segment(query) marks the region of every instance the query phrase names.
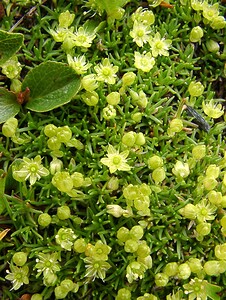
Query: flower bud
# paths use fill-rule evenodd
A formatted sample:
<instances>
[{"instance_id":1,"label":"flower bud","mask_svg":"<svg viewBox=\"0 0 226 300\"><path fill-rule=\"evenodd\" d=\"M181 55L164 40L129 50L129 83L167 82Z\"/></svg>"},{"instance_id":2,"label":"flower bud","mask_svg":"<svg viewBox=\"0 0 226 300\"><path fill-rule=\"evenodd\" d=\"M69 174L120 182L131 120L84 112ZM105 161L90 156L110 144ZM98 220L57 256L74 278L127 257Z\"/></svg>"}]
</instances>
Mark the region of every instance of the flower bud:
<instances>
[{"instance_id":1,"label":"flower bud","mask_svg":"<svg viewBox=\"0 0 226 300\"><path fill-rule=\"evenodd\" d=\"M132 131L125 133L122 138L122 143L127 146L129 147L133 147L135 143L136 135L136 133Z\"/></svg>"},{"instance_id":2,"label":"flower bud","mask_svg":"<svg viewBox=\"0 0 226 300\"><path fill-rule=\"evenodd\" d=\"M192 150L192 154L193 158L196 158L194 159L199 160L205 157L206 153L206 146L204 145L196 145L198 146L194 146Z\"/></svg>"},{"instance_id":3,"label":"flower bud","mask_svg":"<svg viewBox=\"0 0 226 300\"><path fill-rule=\"evenodd\" d=\"M194 43L195 42L199 42L203 36L203 31L201 27L199 26L197 26L195 27L191 30L189 38L190 38L190 41Z\"/></svg>"},{"instance_id":4,"label":"flower bud","mask_svg":"<svg viewBox=\"0 0 226 300\"><path fill-rule=\"evenodd\" d=\"M16 265L21 267L21 266L25 265L25 264L27 261L27 253L23 252L17 252L13 255L12 260Z\"/></svg>"},{"instance_id":5,"label":"flower bud","mask_svg":"<svg viewBox=\"0 0 226 300\"><path fill-rule=\"evenodd\" d=\"M226 243L220 245L216 245L215 248L215 255L218 259L222 260L226 260Z\"/></svg>"},{"instance_id":6,"label":"flower bud","mask_svg":"<svg viewBox=\"0 0 226 300\"><path fill-rule=\"evenodd\" d=\"M56 126L52 124L49 124L45 126L44 129L44 134L48 137L50 138L56 136L57 132L57 128Z\"/></svg>"},{"instance_id":7,"label":"flower bud","mask_svg":"<svg viewBox=\"0 0 226 300\"><path fill-rule=\"evenodd\" d=\"M222 16L217 16L213 18L210 24L211 27L216 30L222 29L226 27L226 22L224 17Z\"/></svg>"},{"instance_id":8,"label":"flower bud","mask_svg":"<svg viewBox=\"0 0 226 300\"><path fill-rule=\"evenodd\" d=\"M212 177L206 177L202 180L204 181L202 182L205 189L209 191L214 189L217 185L218 183L216 179Z\"/></svg>"},{"instance_id":9,"label":"flower bud","mask_svg":"<svg viewBox=\"0 0 226 300\"><path fill-rule=\"evenodd\" d=\"M191 274L191 270L188 263L181 263L183 264L179 265L178 270L178 278L182 279L184 280L189 278Z\"/></svg>"},{"instance_id":10,"label":"flower bud","mask_svg":"<svg viewBox=\"0 0 226 300\"><path fill-rule=\"evenodd\" d=\"M118 231L117 232L117 238L122 242L124 242L129 239L130 236L129 229L125 227L120 227Z\"/></svg>"},{"instance_id":11,"label":"flower bud","mask_svg":"<svg viewBox=\"0 0 226 300\"><path fill-rule=\"evenodd\" d=\"M175 276L177 275L178 269L178 264L175 262L170 262L172 263L167 263L167 265L165 267L163 272L168 276L170 277Z\"/></svg>"},{"instance_id":12,"label":"flower bud","mask_svg":"<svg viewBox=\"0 0 226 300\"><path fill-rule=\"evenodd\" d=\"M220 46L219 45L216 41L212 40L208 40L206 43L206 46L209 52L215 53L219 51L220 50Z\"/></svg>"},{"instance_id":13,"label":"flower bud","mask_svg":"<svg viewBox=\"0 0 226 300\"><path fill-rule=\"evenodd\" d=\"M120 288L122 289L119 289L116 297L115 300L123 300L121 299L126 300L131 300L131 293L128 289L124 288Z\"/></svg>"},{"instance_id":14,"label":"flower bud","mask_svg":"<svg viewBox=\"0 0 226 300\"><path fill-rule=\"evenodd\" d=\"M106 99L108 103L108 104L113 105L113 106L118 104L120 101L120 94L117 92L111 92L111 93L107 95Z\"/></svg>"},{"instance_id":15,"label":"flower bud","mask_svg":"<svg viewBox=\"0 0 226 300\"><path fill-rule=\"evenodd\" d=\"M58 172L54 175L52 179L52 183L58 190L62 192L66 192L66 193L71 191L73 187L73 181L69 173L65 171L61 171L63 172Z\"/></svg>"},{"instance_id":16,"label":"flower bud","mask_svg":"<svg viewBox=\"0 0 226 300\"><path fill-rule=\"evenodd\" d=\"M13 118L9 118L3 125L2 128L2 132L4 136L9 137L13 137L15 135L18 125L18 120L16 118L12 117Z\"/></svg>"},{"instance_id":17,"label":"flower bud","mask_svg":"<svg viewBox=\"0 0 226 300\"><path fill-rule=\"evenodd\" d=\"M48 271L48 276L44 276L43 279L43 284L48 287L51 286L55 286L58 279L57 275L55 273L49 272Z\"/></svg>"},{"instance_id":18,"label":"flower bud","mask_svg":"<svg viewBox=\"0 0 226 300\"><path fill-rule=\"evenodd\" d=\"M172 172L176 177L181 178L186 178L190 173L189 167L188 163L184 163L180 161L177 161L172 170Z\"/></svg>"},{"instance_id":19,"label":"flower bud","mask_svg":"<svg viewBox=\"0 0 226 300\"><path fill-rule=\"evenodd\" d=\"M103 118L107 120L108 120L112 119L116 117L116 111L112 105L107 105L107 107L103 108Z\"/></svg>"},{"instance_id":20,"label":"flower bud","mask_svg":"<svg viewBox=\"0 0 226 300\"><path fill-rule=\"evenodd\" d=\"M220 222L221 226L225 228L226 228L226 215L225 215L221 218Z\"/></svg>"},{"instance_id":21,"label":"flower bud","mask_svg":"<svg viewBox=\"0 0 226 300\"><path fill-rule=\"evenodd\" d=\"M50 163L50 173L53 175L58 172L60 172L63 166L63 162L59 159L55 157L53 157L53 159Z\"/></svg>"},{"instance_id":22,"label":"flower bud","mask_svg":"<svg viewBox=\"0 0 226 300\"><path fill-rule=\"evenodd\" d=\"M184 217L189 219L192 220L196 219L197 213L197 209L195 205L188 203L190 204L188 204L183 208L179 210L180 214L184 216Z\"/></svg>"},{"instance_id":23,"label":"flower bud","mask_svg":"<svg viewBox=\"0 0 226 300\"><path fill-rule=\"evenodd\" d=\"M96 78L94 74L90 74L85 76L84 76L81 81L82 86L86 91L91 92L95 90L97 87L98 89L98 81L97 83Z\"/></svg>"},{"instance_id":24,"label":"flower bud","mask_svg":"<svg viewBox=\"0 0 226 300\"><path fill-rule=\"evenodd\" d=\"M75 14L69 14L71 13L67 10L68 11L62 12L59 16L59 27L62 27L67 28L72 24L75 17Z\"/></svg>"},{"instance_id":25,"label":"flower bud","mask_svg":"<svg viewBox=\"0 0 226 300\"><path fill-rule=\"evenodd\" d=\"M166 286L169 280L169 278L167 274L163 273L157 273L155 276L155 284L159 287L161 287Z\"/></svg>"},{"instance_id":26,"label":"flower bud","mask_svg":"<svg viewBox=\"0 0 226 300\"><path fill-rule=\"evenodd\" d=\"M153 155L153 156L149 158L147 163L149 168L152 170L154 170L158 168L163 166L163 160L160 156L156 155Z\"/></svg>"},{"instance_id":27,"label":"flower bud","mask_svg":"<svg viewBox=\"0 0 226 300\"><path fill-rule=\"evenodd\" d=\"M222 194L221 192L217 192L213 190L211 191L207 194L207 196L208 198L211 203L217 206L220 206L222 201Z\"/></svg>"},{"instance_id":28,"label":"flower bud","mask_svg":"<svg viewBox=\"0 0 226 300\"><path fill-rule=\"evenodd\" d=\"M191 270L191 272L198 274L203 268L201 263L200 259L196 258L190 258L188 261L189 266Z\"/></svg>"},{"instance_id":29,"label":"flower bud","mask_svg":"<svg viewBox=\"0 0 226 300\"><path fill-rule=\"evenodd\" d=\"M32 295L30 300L42 300L43 298L41 294L36 293Z\"/></svg>"},{"instance_id":30,"label":"flower bud","mask_svg":"<svg viewBox=\"0 0 226 300\"><path fill-rule=\"evenodd\" d=\"M190 83L188 87L188 91L191 96L197 97L202 95L204 90L204 86L200 83L202 82L197 82L194 81L190 82Z\"/></svg>"},{"instance_id":31,"label":"flower bud","mask_svg":"<svg viewBox=\"0 0 226 300\"><path fill-rule=\"evenodd\" d=\"M142 113L138 112L133 114L132 113L131 117L134 122L139 123L141 121L142 117Z\"/></svg>"},{"instance_id":32,"label":"flower bud","mask_svg":"<svg viewBox=\"0 0 226 300\"><path fill-rule=\"evenodd\" d=\"M159 184L160 183L164 180L166 176L165 171L163 167L159 167L157 168L153 171L151 177L152 175L152 178L155 182L155 184Z\"/></svg>"},{"instance_id":33,"label":"flower bud","mask_svg":"<svg viewBox=\"0 0 226 300\"><path fill-rule=\"evenodd\" d=\"M167 131L167 133L170 135L168 136L172 136L177 132L178 132L182 131L183 127L183 121L180 119L176 118L174 119L170 122L169 127Z\"/></svg>"},{"instance_id":34,"label":"flower bud","mask_svg":"<svg viewBox=\"0 0 226 300\"><path fill-rule=\"evenodd\" d=\"M75 173L71 174L71 178L73 181L73 185L75 188L79 188L79 187L83 186L85 180L83 174L79 172L73 172Z\"/></svg>"},{"instance_id":35,"label":"flower bud","mask_svg":"<svg viewBox=\"0 0 226 300\"><path fill-rule=\"evenodd\" d=\"M221 268L220 267L220 263L218 261L214 260L209 260L211 261L208 261L204 264L203 268L207 275L214 276L219 276L221 272L220 273Z\"/></svg>"},{"instance_id":36,"label":"flower bud","mask_svg":"<svg viewBox=\"0 0 226 300\"><path fill-rule=\"evenodd\" d=\"M107 213L111 214L112 215L117 218L121 217L124 214L125 210L123 209L118 205L107 205Z\"/></svg>"},{"instance_id":37,"label":"flower bud","mask_svg":"<svg viewBox=\"0 0 226 300\"><path fill-rule=\"evenodd\" d=\"M137 241L132 239L129 239L125 241L124 250L129 253L133 253L137 251L138 247L138 243Z\"/></svg>"},{"instance_id":38,"label":"flower bud","mask_svg":"<svg viewBox=\"0 0 226 300\"><path fill-rule=\"evenodd\" d=\"M38 220L38 224L43 227L46 227L50 225L52 219L50 215L47 213L43 213L39 215Z\"/></svg>"},{"instance_id":39,"label":"flower bud","mask_svg":"<svg viewBox=\"0 0 226 300\"><path fill-rule=\"evenodd\" d=\"M81 95L82 100L89 106L96 106L99 100L99 95L94 91L87 91Z\"/></svg>"},{"instance_id":40,"label":"flower bud","mask_svg":"<svg viewBox=\"0 0 226 300\"><path fill-rule=\"evenodd\" d=\"M132 72L128 72L123 75L122 80L123 86L129 86L133 84L135 80L136 76L136 74Z\"/></svg>"},{"instance_id":41,"label":"flower bud","mask_svg":"<svg viewBox=\"0 0 226 300\"><path fill-rule=\"evenodd\" d=\"M55 295L55 299L66 299L66 297L68 293L67 289L65 287L61 286L57 286L54 290Z\"/></svg>"},{"instance_id":42,"label":"flower bud","mask_svg":"<svg viewBox=\"0 0 226 300\"><path fill-rule=\"evenodd\" d=\"M114 177L111 177L107 184L107 188L113 191L118 189L119 185L119 181L117 177L113 176Z\"/></svg>"},{"instance_id":43,"label":"flower bud","mask_svg":"<svg viewBox=\"0 0 226 300\"><path fill-rule=\"evenodd\" d=\"M72 291L73 290L75 285L72 280L68 279L64 279L60 284L60 286L64 287L68 292Z\"/></svg>"},{"instance_id":44,"label":"flower bud","mask_svg":"<svg viewBox=\"0 0 226 300\"><path fill-rule=\"evenodd\" d=\"M64 205L65 206L58 207L57 210L57 217L61 220L65 220L69 218L70 218L71 214L70 209L68 206Z\"/></svg>"},{"instance_id":45,"label":"flower bud","mask_svg":"<svg viewBox=\"0 0 226 300\"><path fill-rule=\"evenodd\" d=\"M54 137L49 138L47 141L48 148L52 150L59 150L61 146L61 142L58 140L56 136L52 136Z\"/></svg>"},{"instance_id":46,"label":"flower bud","mask_svg":"<svg viewBox=\"0 0 226 300\"><path fill-rule=\"evenodd\" d=\"M206 173L206 176L209 177L215 178L215 179L219 177L220 169L219 167L214 164L210 165L207 167Z\"/></svg>"},{"instance_id":47,"label":"flower bud","mask_svg":"<svg viewBox=\"0 0 226 300\"><path fill-rule=\"evenodd\" d=\"M136 240L140 240L143 236L144 232L142 227L140 225L137 225L133 226L130 230L130 235L131 239Z\"/></svg>"},{"instance_id":48,"label":"flower bud","mask_svg":"<svg viewBox=\"0 0 226 300\"><path fill-rule=\"evenodd\" d=\"M67 142L71 139L72 135L71 129L67 126L62 126L64 127L59 127L58 126L56 135L58 140L59 141L63 143L66 143Z\"/></svg>"},{"instance_id":49,"label":"flower bud","mask_svg":"<svg viewBox=\"0 0 226 300\"><path fill-rule=\"evenodd\" d=\"M73 247L76 252L81 253L85 252L86 251L87 243L86 244L85 239L81 238L79 239L77 239L74 243Z\"/></svg>"},{"instance_id":50,"label":"flower bud","mask_svg":"<svg viewBox=\"0 0 226 300\"><path fill-rule=\"evenodd\" d=\"M145 144L146 140L145 142L145 137L143 133L141 132L140 132L136 134L135 139L135 143L137 146L141 146Z\"/></svg>"},{"instance_id":51,"label":"flower bud","mask_svg":"<svg viewBox=\"0 0 226 300\"><path fill-rule=\"evenodd\" d=\"M203 223L199 223L196 227L196 230L198 234L199 235L204 236L209 234L211 230L211 224L206 222L201 222Z\"/></svg>"}]
</instances>

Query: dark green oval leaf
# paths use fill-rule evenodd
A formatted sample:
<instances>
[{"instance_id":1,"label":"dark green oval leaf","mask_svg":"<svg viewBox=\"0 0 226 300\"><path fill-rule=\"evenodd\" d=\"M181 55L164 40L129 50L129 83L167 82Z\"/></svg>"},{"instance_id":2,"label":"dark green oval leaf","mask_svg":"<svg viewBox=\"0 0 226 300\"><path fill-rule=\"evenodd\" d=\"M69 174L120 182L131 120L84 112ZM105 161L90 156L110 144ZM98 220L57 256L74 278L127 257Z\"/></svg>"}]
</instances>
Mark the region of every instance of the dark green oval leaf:
<instances>
[{"instance_id":1,"label":"dark green oval leaf","mask_svg":"<svg viewBox=\"0 0 226 300\"><path fill-rule=\"evenodd\" d=\"M25 78L22 84L22 90L25 90L27 86L30 90L30 95L28 103L26 104L26 108L38 112L46 112L63 105L67 103L75 96L79 89L80 85L80 80L72 68L61 63L57 62L44 62L30 71Z\"/></svg>"},{"instance_id":2,"label":"dark green oval leaf","mask_svg":"<svg viewBox=\"0 0 226 300\"><path fill-rule=\"evenodd\" d=\"M22 45L24 39L22 34L18 33L10 33L0 30L0 65L4 64L4 63L18 51Z\"/></svg>"},{"instance_id":3,"label":"dark green oval leaf","mask_svg":"<svg viewBox=\"0 0 226 300\"><path fill-rule=\"evenodd\" d=\"M0 113L1 111L0 118L0 123L2 123L6 121L10 118L15 116L18 113L20 109L20 105L18 104L16 99L17 99L15 94L3 88L0 88Z\"/></svg>"}]
</instances>

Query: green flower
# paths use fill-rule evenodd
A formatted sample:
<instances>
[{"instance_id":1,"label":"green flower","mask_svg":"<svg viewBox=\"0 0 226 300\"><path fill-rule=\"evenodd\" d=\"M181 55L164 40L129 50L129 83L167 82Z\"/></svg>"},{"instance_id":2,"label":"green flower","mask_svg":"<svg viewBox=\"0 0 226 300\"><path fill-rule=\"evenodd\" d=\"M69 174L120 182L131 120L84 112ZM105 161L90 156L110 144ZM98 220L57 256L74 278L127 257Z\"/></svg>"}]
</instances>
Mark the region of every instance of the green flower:
<instances>
[{"instance_id":1,"label":"green flower","mask_svg":"<svg viewBox=\"0 0 226 300\"><path fill-rule=\"evenodd\" d=\"M70 228L60 228L58 231L58 232L55 237L56 241L57 245L58 244L64 249L68 251L71 251L72 247L74 242L77 237L74 233L74 231Z\"/></svg>"},{"instance_id":2,"label":"green flower","mask_svg":"<svg viewBox=\"0 0 226 300\"><path fill-rule=\"evenodd\" d=\"M46 277L59 271L60 271L60 266L58 260L59 255L55 252L51 253L41 253L37 255L39 257L36 259L36 263L35 268L37 269L38 275L39 276L43 271L43 276Z\"/></svg>"},{"instance_id":3,"label":"green flower","mask_svg":"<svg viewBox=\"0 0 226 300\"><path fill-rule=\"evenodd\" d=\"M147 43L150 37L149 35L150 31L149 29L148 31L148 26L135 20L133 27L133 28L130 32L130 36L132 37L134 42L140 47L143 47L144 44Z\"/></svg>"},{"instance_id":4,"label":"green flower","mask_svg":"<svg viewBox=\"0 0 226 300\"><path fill-rule=\"evenodd\" d=\"M5 276L6 279L12 281L13 285L12 289L17 290L24 284L28 284L29 282L28 274L29 270L28 266L19 267L12 265L10 265L10 268L11 272L8 271L10 270L5 271L9 274Z\"/></svg>"},{"instance_id":5,"label":"green flower","mask_svg":"<svg viewBox=\"0 0 226 300\"><path fill-rule=\"evenodd\" d=\"M105 58L100 64L94 67L95 70L97 74L97 78L96 76L97 81L102 81L109 84L115 84L116 80L116 74L118 71L118 66L113 66L115 65L111 64L108 58Z\"/></svg>"},{"instance_id":6,"label":"green flower","mask_svg":"<svg viewBox=\"0 0 226 300\"><path fill-rule=\"evenodd\" d=\"M110 173L113 173L117 171L117 170L124 171L128 171L132 168L125 162L127 161L126 159L129 154L129 151L127 150L120 153L119 152L119 151L115 149L112 145L109 145L108 148L107 152L108 152L107 156L109 157L105 158L102 158L100 162L109 167L110 171Z\"/></svg>"},{"instance_id":7,"label":"green flower","mask_svg":"<svg viewBox=\"0 0 226 300\"><path fill-rule=\"evenodd\" d=\"M155 16L153 12L150 10L144 9L141 7L140 7L134 12L131 17L132 21L136 21L143 24L147 26L149 26L153 24L155 20Z\"/></svg>"},{"instance_id":8,"label":"green flower","mask_svg":"<svg viewBox=\"0 0 226 300\"><path fill-rule=\"evenodd\" d=\"M177 159L176 165L175 163L173 170L172 168L172 173L178 178L186 178L188 176L190 172L188 163L184 163L178 160Z\"/></svg>"},{"instance_id":9,"label":"green flower","mask_svg":"<svg viewBox=\"0 0 226 300\"><path fill-rule=\"evenodd\" d=\"M183 285L184 289L185 289L184 293L187 294L188 294L188 300L192 300L197 299L201 300L205 300L209 299L207 297L206 286L208 282L205 280L203 280L196 278L192 279L191 280L188 284Z\"/></svg>"},{"instance_id":10,"label":"green flower","mask_svg":"<svg viewBox=\"0 0 226 300\"><path fill-rule=\"evenodd\" d=\"M92 64L90 63L86 63L86 60L84 55L72 58L73 57L69 54L68 53L67 58L69 66L73 68L76 72L78 74L82 74L86 73L86 71L90 68Z\"/></svg>"},{"instance_id":11,"label":"green flower","mask_svg":"<svg viewBox=\"0 0 226 300\"><path fill-rule=\"evenodd\" d=\"M96 33L90 33L85 30L84 27L79 27L77 31L74 34L73 41L74 39L75 46L81 47L88 48L91 46L92 42L96 35L94 34Z\"/></svg>"},{"instance_id":12,"label":"green flower","mask_svg":"<svg viewBox=\"0 0 226 300\"><path fill-rule=\"evenodd\" d=\"M94 246L90 244L89 243L85 254L90 257L98 261L103 260L101 261L106 261L108 258L108 254L110 253L111 249L112 248L107 245L102 243L102 241L98 240Z\"/></svg>"},{"instance_id":13,"label":"green flower","mask_svg":"<svg viewBox=\"0 0 226 300\"><path fill-rule=\"evenodd\" d=\"M224 113L224 109L223 111L222 106L223 105L214 103L214 100L211 100L210 102L206 104L203 100L202 105L202 106L205 114L210 117L215 119L221 117Z\"/></svg>"},{"instance_id":14,"label":"green flower","mask_svg":"<svg viewBox=\"0 0 226 300\"><path fill-rule=\"evenodd\" d=\"M197 211L196 212L196 216L198 221L200 222L204 222L209 220L213 220L215 219L215 215L214 215L216 211L217 207L214 205L208 202L207 199L203 199L203 200L199 202L196 206Z\"/></svg>"},{"instance_id":15,"label":"green flower","mask_svg":"<svg viewBox=\"0 0 226 300\"><path fill-rule=\"evenodd\" d=\"M41 164L41 157L42 156L38 155L33 159L30 159L26 157L23 158L23 162L20 165L18 169L13 168L13 176L15 180L20 181L25 181L28 179L30 180L30 184L33 185L34 185L37 180L44 176L48 176L49 175L49 171Z\"/></svg>"},{"instance_id":16,"label":"green flower","mask_svg":"<svg viewBox=\"0 0 226 300\"><path fill-rule=\"evenodd\" d=\"M142 279L146 270L146 266L142 263L136 262L138 261L133 261L127 266L126 271L126 277L129 283L131 283L135 280Z\"/></svg>"},{"instance_id":17,"label":"green flower","mask_svg":"<svg viewBox=\"0 0 226 300\"><path fill-rule=\"evenodd\" d=\"M6 76L11 79L19 77L21 70L22 70L21 65L18 61L18 58L15 56L13 56L8 60L2 65L1 64L2 72Z\"/></svg>"},{"instance_id":18,"label":"green flower","mask_svg":"<svg viewBox=\"0 0 226 300\"><path fill-rule=\"evenodd\" d=\"M151 53L152 52L143 52L143 54L142 54L139 52L135 52L134 55L135 61L134 66L138 69L142 70L144 72L149 72L153 67L155 63L155 60Z\"/></svg>"},{"instance_id":19,"label":"green flower","mask_svg":"<svg viewBox=\"0 0 226 300\"><path fill-rule=\"evenodd\" d=\"M87 277L91 280L93 281L97 278L99 278L103 280L106 276L106 271L111 268L111 265L105 261L101 260L97 260L91 257L87 257L84 259L86 270L85 277Z\"/></svg>"},{"instance_id":20,"label":"green flower","mask_svg":"<svg viewBox=\"0 0 226 300\"><path fill-rule=\"evenodd\" d=\"M161 38L161 36L159 32L157 32L154 37L151 37L148 41L151 47L153 57L157 57L158 55L169 56L169 52L168 51L170 46L172 42L171 40L163 38Z\"/></svg>"}]
</instances>

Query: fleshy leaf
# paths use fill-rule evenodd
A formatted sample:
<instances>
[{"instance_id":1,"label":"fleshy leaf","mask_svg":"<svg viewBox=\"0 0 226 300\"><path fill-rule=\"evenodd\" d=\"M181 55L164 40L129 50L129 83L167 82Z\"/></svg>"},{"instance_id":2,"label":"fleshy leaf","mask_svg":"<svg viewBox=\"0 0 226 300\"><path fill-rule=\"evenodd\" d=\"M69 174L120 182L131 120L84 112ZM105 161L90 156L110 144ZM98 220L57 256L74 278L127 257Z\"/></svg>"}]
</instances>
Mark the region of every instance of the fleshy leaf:
<instances>
[{"instance_id":1,"label":"fleshy leaf","mask_svg":"<svg viewBox=\"0 0 226 300\"><path fill-rule=\"evenodd\" d=\"M0 30L0 65L4 64L4 63L18 51L22 45L23 41L24 38L22 34L18 33L10 33Z\"/></svg>"},{"instance_id":2,"label":"fleshy leaf","mask_svg":"<svg viewBox=\"0 0 226 300\"><path fill-rule=\"evenodd\" d=\"M78 91L80 87L80 80L72 68L69 67L62 63L56 62L45 62L32 69L26 76L22 84L22 90L24 90L28 87L30 90L30 95L29 100L25 107L33 111L40 112L46 112L63 105L67 103L75 96Z\"/></svg>"},{"instance_id":3,"label":"fleshy leaf","mask_svg":"<svg viewBox=\"0 0 226 300\"><path fill-rule=\"evenodd\" d=\"M19 111L20 109L20 105L17 103L15 94L3 88L0 88L0 113L1 111L0 118L0 123L2 123L6 121L10 118L15 116Z\"/></svg>"}]
</instances>

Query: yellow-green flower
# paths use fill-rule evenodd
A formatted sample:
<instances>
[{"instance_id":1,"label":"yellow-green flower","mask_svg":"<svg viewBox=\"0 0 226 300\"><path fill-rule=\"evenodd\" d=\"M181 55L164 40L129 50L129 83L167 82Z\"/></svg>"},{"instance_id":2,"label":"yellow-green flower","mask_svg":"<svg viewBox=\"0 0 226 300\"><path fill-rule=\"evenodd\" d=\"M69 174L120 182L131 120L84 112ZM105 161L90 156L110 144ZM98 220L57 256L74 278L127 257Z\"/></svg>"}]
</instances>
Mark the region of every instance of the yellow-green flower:
<instances>
[{"instance_id":1,"label":"yellow-green flower","mask_svg":"<svg viewBox=\"0 0 226 300\"><path fill-rule=\"evenodd\" d=\"M107 153L108 151L107 158L102 158L100 162L109 167L110 171L110 173L113 173L117 171L117 170L124 171L129 171L131 168L132 167L127 164L127 160L126 159L129 154L129 152L128 150L122 151L124 152L119 153L119 151L115 149L112 145L109 145L108 148Z\"/></svg>"},{"instance_id":2,"label":"yellow-green flower","mask_svg":"<svg viewBox=\"0 0 226 300\"><path fill-rule=\"evenodd\" d=\"M196 206L197 211L196 212L196 217L199 223L200 222L204 222L210 220L214 220L215 218L215 214L217 207L209 202L208 201L207 199L203 199L203 200L199 202Z\"/></svg>"},{"instance_id":3,"label":"yellow-green flower","mask_svg":"<svg viewBox=\"0 0 226 300\"><path fill-rule=\"evenodd\" d=\"M183 286L185 290L185 292L184 293L188 295L188 299L191 300L198 299L202 300L206 300L208 299L207 294L207 281L202 279L194 278L195 279L191 279L190 282L184 285Z\"/></svg>"},{"instance_id":4,"label":"yellow-green flower","mask_svg":"<svg viewBox=\"0 0 226 300\"><path fill-rule=\"evenodd\" d=\"M153 57L157 57L158 55L169 56L169 52L168 51L170 46L172 42L171 40L163 38L161 38L161 36L159 32L157 32L154 37L151 37L148 41L151 47Z\"/></svg>"},{"instance_id":5,"label":"yellow-green flower","mask_svg":"<svg viewBox=\"0 0 226 300\"><path fill-rule=\"evenodd\" d=\"M92 64L90 63L86 63L86 60L84 55L72 58L73 57L69 54L68 53L67 58L69 66L73 68L76 72L78 74L82 74L86 73L86 71L90 68Z\"/></svg>"},{"instance_id":6,"label":"yellow-green flower","mask_svg":"<svg viewBox=\"0 0 226 300\"><path fill-rule=\"evenodd\" d=\"M205 114L210 117L216 119L220 117L224 114L224 109L223 111L222 106L223 105L219 104L214 103L214 102L213 98L209 103L206 104L203 100L202 105L202 106Z\"/></svg>"},{"instance_id":7,"label":"yellow-green flower","mask_svg":"<svg viewBox=\"0 0 226 300\"><path fill-rule=\"evenodd\" d=\"M79 27L77 31L74 34L74 38L75 46L86 48L89 48L91 46L92 42L96 35L94 34L96 33L91 33L87 31L86 31L84 27Z\"/></svg>"},{"instance_id":8,"label":"yellow-green flower","mask_svg":"<svg viewBox=\"0 0 226 300\"><path fill-rule=\"evenodd\" d=\"M106 271L111 268L111 266L108 262L101 260L95 260L94 258L90 257L89 257L84 258L84 259L86 270L85 277L87 277L91 280L93 281L97 278L99 278L103 280L106 276Z\"/></svg>"},{"instance_id":9,"label":"yellow-green flower","mask_svg":"<svg viewBox=\"0 0 226 300\"><path fill-rule=\"evenodd\" d=\"M42 252L38 254L38 258L36 260L35 270L36 268L39 276L42 272L44 277L47 277L59 271L60 271L60 265L58 260L59 258L59 254L56 252L44 253Z\"/></svg>"},{"instance_id":10,"label":"yellow-green flower","mask_svg":"<svg viewBox=\"0 0 226 300\"><path fill-rule=\"evenodd\" d=\"M153 24L155 20L155 16L153 12L151 10L143 9L141 8L143 7L139 7L132 15L131 17L134 22L136 21L145 25L149 26Z\"/></svg>"},{"instance_id":11,"label":"yellow-green flower","mask_svg":"<svg viewBox=\"0 0 226 300\"><path fill-rule=\"evenodd\" d=\"M105 58L100 64L94 67L95 70L97 74L97 78L96 76L97 81L102 81L109 84L115 84L116 80L116 74L119 68L117 67L119 66L113 66L115 65L111 64L108 58Z\"/></svg>"},{"instance_id":12,"label":"yellow-green flower","mask_svg":"<svg viewBox=\"0 0 226 300\"><path fill-rule=\"evenodd\" d=\"M150 37L149 35L150 31L149 29L148 31L148 26L142 23L135 20L132 31L130 31L130 35L133 39L134 42L140 47L141 47L146 43L147 43Z\"/></svg>"},{"instance_id":13,"label":"yellow-green flower","mask_svg":"<svg viewBox=\"0 0 226 300\"><path fill-rule=\"evenodd\" d=\"M143 54L142 54L139 52L135 52L134 54L135 62L134 64L136 68L142 70L144 72L149 72L153 67L155 63L155 60L151 53L152 52L143 52Z\"/></svg>"},{"instance_id":14,"label":"yellow-green flower","mask_svg":"<svg viewBox=\"0 0 226 300\"><path fill-rule=\"evenodd\" d=\"M10 265L10 269L11 271L10 273L8 269L7 271L5 272L9 274L5 276L6 279L12 281L13 285L12 289L17 290L24 284L28 284L29 282L28 274L29 270L28 266L26 265L22 267L18 267L13 265Z\"/></svg>"},{"instance_id":15,"label":"yellow-green flower","mask_svg":"<svg viewBox=\"0 0 226 300\"><path fill-rule=\"evenodd\" d=\"M24 157L23 160L23 161L18 168L14 168L13 171L13 176L15 180L20 181L25 181L28 179L30 180L30 184L32 185L43 176L47 176L49 175L49 171L41 164L41 157L42 156L38 155L33 159L34 158L29 159L28 157Z\"/></svg>"}]
</instances>

